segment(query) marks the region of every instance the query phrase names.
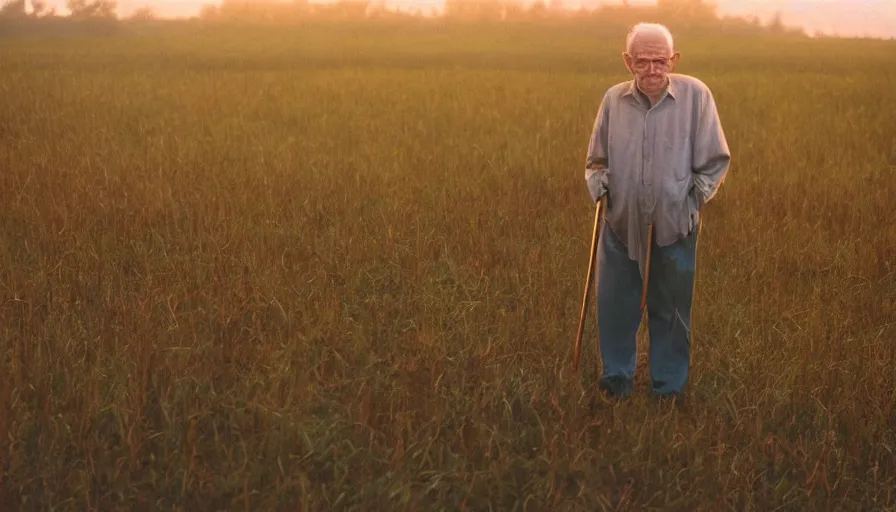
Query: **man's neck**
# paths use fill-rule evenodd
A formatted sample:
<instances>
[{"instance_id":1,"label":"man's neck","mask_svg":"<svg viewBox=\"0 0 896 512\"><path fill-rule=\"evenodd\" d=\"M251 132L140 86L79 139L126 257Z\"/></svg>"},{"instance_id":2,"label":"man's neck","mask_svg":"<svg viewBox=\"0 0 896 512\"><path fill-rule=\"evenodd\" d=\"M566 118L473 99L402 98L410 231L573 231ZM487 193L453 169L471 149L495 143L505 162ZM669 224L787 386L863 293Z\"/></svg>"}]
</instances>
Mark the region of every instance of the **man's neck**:
<instances>
[{"instance_id":1,"label":"man's neck","mask_svg":"<svg viewBox=\"0 0 896 512\"><path fill-rule=\"evenodd\" d=\"M670 78L666 76L665 82L663 88L659 90L656 94L652 95L645 93L639 86L636 81L635 86L637 91L643 96L647 99L651 107L657 104L663 96L668 88L670 84Z\"/></svg>"}]
</instances>

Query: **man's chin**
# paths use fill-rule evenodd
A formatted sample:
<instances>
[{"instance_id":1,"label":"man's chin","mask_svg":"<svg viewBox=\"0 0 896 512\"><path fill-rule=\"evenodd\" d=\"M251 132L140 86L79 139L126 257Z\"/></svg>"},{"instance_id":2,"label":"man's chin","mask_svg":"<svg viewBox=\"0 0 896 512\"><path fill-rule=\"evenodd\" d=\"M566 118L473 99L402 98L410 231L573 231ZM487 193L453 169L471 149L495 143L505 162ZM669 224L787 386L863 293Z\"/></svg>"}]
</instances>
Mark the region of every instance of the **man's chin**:
<instances>
[{"instance_id":1,"label":"man's chin","mask_svg":"<svg viewBox=\"0 0 896 512\"><path fill-rule=\"evenodd\" d=\"M659 92L662 88L663 84L663 80L657 80L653 81L646 81L638 86L642 91L647 94L651 94Z\"/></svg>"}]
</instances>

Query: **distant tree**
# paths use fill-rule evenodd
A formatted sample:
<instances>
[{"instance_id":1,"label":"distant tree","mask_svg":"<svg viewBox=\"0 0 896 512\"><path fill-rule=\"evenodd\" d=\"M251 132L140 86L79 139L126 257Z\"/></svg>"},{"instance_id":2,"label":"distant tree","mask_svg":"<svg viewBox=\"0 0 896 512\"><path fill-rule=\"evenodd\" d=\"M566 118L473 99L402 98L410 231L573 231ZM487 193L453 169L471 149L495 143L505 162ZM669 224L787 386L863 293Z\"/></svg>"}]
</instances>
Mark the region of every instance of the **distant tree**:
<instances>
[{"instance_id":1,"label":"distant tree","mask_svg":"<svg viewBox=\"0 0 896 512\"><path fill-rule=\"evenodd\" d=\"M218 6L213 4L203 4L200 8L199 19L203 21L212 21L216 20L220 18L220 10Z\"/></svg>"},{"instance_id":2,"label":"distant tree","mask_svg":"<svg viewBox=\"0 0 896 512\"><path fill-rule=\"evenodd\" d=\"M386 14L388 10L385 3L385 0L371 0L368 4L365 15L369 17L380 17Z\"/></svg>"},{"instance_id":3,"label":"distant tree","mask_svg":"<svg viewBox=\"0 0 896 512\"><path fill-rule=\"evenodd\" d=\"M116 18L116 12L117 4L116 0L67 0L67 7L71 12L71 19L112 19Z\"/></svg>"},{"instance_id":4,"label":"distant tree","mask_svg":"<svg viewBox=\"0 0 896 512\"><path fill-rule=\"evenodd\" d=\"M142 7L133 12L128 19L132 21L151 21L156 19L157 17L155 13L152 8L148 7Z\"/></svg>"},{"instance_id":5,"label":"distant tree","mask_svg":"<svg viewBox=\"0 0 896 512\"><path fill-rule=\"evenodd\" d=\"M222 0L218 6L212 5L202 5L199 16L200 20L209 21L246 22L286 23L300 19L309 12L308 0L295 0L288 2L277 0ZM366 1L360 9L362 15L367 6Z\"/></svg>"},{"instance_id":6,"label":"distant tree","mask_svg":"<svg viewBox=\"0 0 896 512\"><path fill-rule=\"evenodd\" d=\"M657 9L661 17L671 20L683 21L689 23L711 22L717 19L717 7L714 3L703 0L657 0Z\"/></svg>"},{"instance_id":7,"label":"distant tree","mask_svg":"<svg viewBox=\"0 0 896 512\"><path fill-rule=\"evenodd\" d=\"M365 18L371 3L370 0L341 0L324 6L320 6L319 12L326 17L342 19L356 19Z\"/></svg>"},{"instance_id":8,"label":"distant tree","mask_svg":"<svg viewBox=\"0 0 896 512\"><path fill-rule=\"evenodd\" d=\"M533 18L545 18L549 15L548 7L543 0L535 0L526 11L527 16Z\"/></svg>"},{"instance_id":9,"label":"distant tree","mask_svg":"<svg viewBox=\"0 0 896 512\"><path fill-rule=\"evenodd\" d=\"M26 8L26 4L25 0L7 0L0 8L0 19L8 20L13 19L25 19L28 15Z\"/></svg>"},{"instance_id":10,"label":"distant tree","mask_svg":"<svg viewBox=\"0 0 896 512\"><path fill-rule=\"evenodd\" d=\"M776 34L784 33L785 29L781 14L779 11L776 11L774 15L766 27L769 32Z\"/></svg>"},{"instance_id":11,"label":"distant tree","mask_svg":"<svg viewBox=\"0 0 896 512\"><path fill-rule=\"evenodd\" d=\"M51 7L45 2L41 0L31 0L31 4L32 8L31 16L36 18L39 17L51 17L55 15L55 8Z\"/></svg>"},{"instance_id":12,"label":"distant tree","mask_svg":"<svg viewBox=\"0 0 896 512\"><path fill-rule=\"evenodd\" d=\"M496 21L505 19L515 12L515 9L519 3L518 1L500 0L445 0L445 17L451 19L490 21Z\"/></svg>"}]
</instances>

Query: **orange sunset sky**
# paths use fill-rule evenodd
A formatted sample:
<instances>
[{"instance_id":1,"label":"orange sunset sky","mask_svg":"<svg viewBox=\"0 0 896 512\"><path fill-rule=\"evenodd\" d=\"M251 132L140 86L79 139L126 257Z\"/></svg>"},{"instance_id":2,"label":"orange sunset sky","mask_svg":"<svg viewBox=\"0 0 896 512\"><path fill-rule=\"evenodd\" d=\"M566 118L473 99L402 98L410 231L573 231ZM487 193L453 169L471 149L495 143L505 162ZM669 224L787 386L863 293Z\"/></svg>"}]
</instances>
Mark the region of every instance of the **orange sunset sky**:
<instances>
[{"instance_id":1,"label":"orange sunset sky","mask_svg":"<svg viewBox=\"0 0 896 512\"><path fill-rule=\"evenodd\" d=\"M780 11L785 24L804 27L810 34L817 30L844 36L896 37L896 0L715 0L721 14L740 15L757 15L763 20ZM191 16L198 13L201 5L208 3L216 3L217 0L119 0L119 14L125 16L136 9L147 6L155 10L158 15L167 17L180 16ZM385 0L390 7L399 8L417 5L428 8L438 8L443 0ZM573 8L599 6L601 0L565 0L564 4ZM58 13L65 13L65 0L49 0L50 5L56 5ZM655 0L629 0L632 5L654 3ZM602 0L608 5L618 0ZM329 0L309 0L313 3Z\"/></svg>"}]
</instances>

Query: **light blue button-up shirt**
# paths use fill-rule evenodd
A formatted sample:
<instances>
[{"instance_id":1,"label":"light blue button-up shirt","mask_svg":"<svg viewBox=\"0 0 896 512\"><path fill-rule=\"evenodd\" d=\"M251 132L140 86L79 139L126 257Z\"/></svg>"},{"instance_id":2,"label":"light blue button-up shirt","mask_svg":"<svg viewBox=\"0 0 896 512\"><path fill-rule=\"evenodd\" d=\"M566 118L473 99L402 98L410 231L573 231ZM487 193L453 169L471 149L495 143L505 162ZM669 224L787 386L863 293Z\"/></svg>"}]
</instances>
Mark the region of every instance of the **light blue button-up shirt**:
<instances>
[{"instance_id":1,"label":"light blue button-up shirt","mask_svg":"<svg viewBox=\"0 0 896 512\"><path fill-rule=\"evenodd\" d=\"M662 98L652 107L646 96L638 90L633 81L616 84L605 93L597 113L587 154L585 176L591 197L595 202L606 195L605 214L607 224L627 247L630 258L638 262L643 276L649 222L653 222L655 242L661 246L669 245L686 236L698 225L700 208L713 197L724 180L730 164L730 153L713 97L708 87L696 78L679 74L669 74L669 84Z\"/></svg>"}]
</instances>

